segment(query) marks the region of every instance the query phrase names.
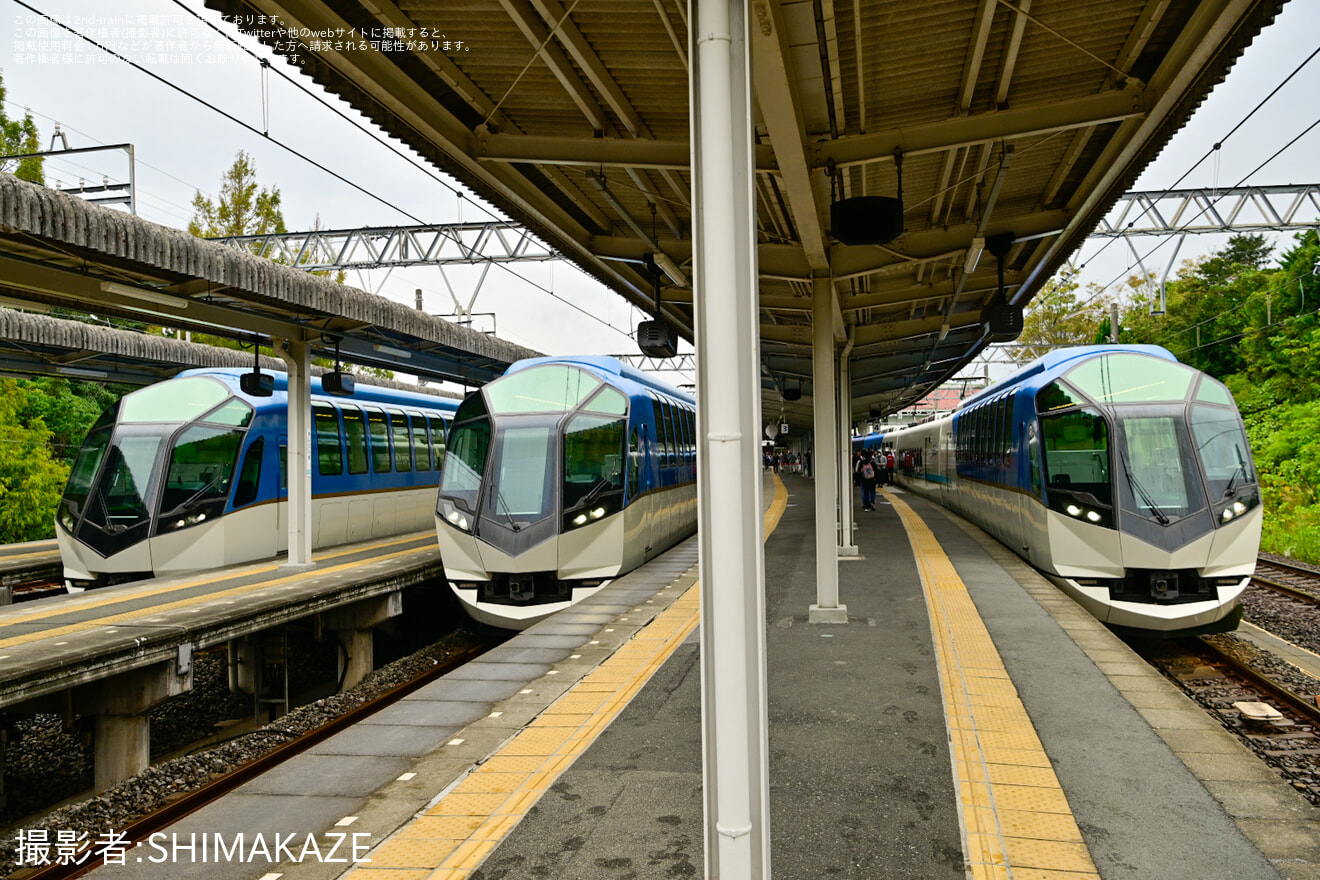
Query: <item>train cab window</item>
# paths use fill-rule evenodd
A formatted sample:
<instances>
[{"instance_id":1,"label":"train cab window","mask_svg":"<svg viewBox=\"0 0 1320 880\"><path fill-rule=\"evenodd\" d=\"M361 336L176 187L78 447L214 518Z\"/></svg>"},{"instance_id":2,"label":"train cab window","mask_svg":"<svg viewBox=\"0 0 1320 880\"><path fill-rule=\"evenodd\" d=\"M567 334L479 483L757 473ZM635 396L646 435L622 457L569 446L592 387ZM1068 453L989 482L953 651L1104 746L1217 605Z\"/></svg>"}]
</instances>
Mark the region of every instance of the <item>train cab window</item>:
<instances>
[{"instance_id":1,"label":"train cab window","mask_svg":"<svg viewBox=\"0 0 1320 880\"><path fill-rule=\"evenodd\" d=\"M410 427L407 418L402 412L391 410L387 412L390 418L393 440L395 469L400 472L411 472L413 468Z\"/></svg>"},{"instance_id":2,"label":"train cab window","mask_svg":"<svg viewBox=\"0 0 1320 880\"><path fill-rule=\"evenodd\" d=\"M628 400L626 396L616 389L605 385L587 404L584 408L592 412L617 415L626 415L628 411Z\"/></svg>"},{"instance_id":3,"label":"train cab window","mask_svg":"<svg viewBox=\"0 0 1320 880\"><path fill-rule=\"evenodd\" d=\"M426 417L430 428L431 448L431 458L433 466L437 470L441 468L445 457L447 425L443 419L433 416Z\"/></svg>"},{"instance_id":4,"label":"train cab window","mask_svg":"<svg viewBox=\"0 0 1320 880\"><path fill-rule=\"evenodd\" d=\"M389 426L385 413L379 409L371 407L365 407L370 443L372 469L374 473L387 473L391 471L391 459L389 437Z\"/></svg>"},{"instance_id":5,"label":"train cab window","mask_svg":"<svg viewBox=\"0 0 1320 880\"><path fill-rule=\"evenodd\" d=\"M489 396L492 412L506 414L563 411L574 409L603 384L599 378L578 368L555 364L548 364L519 371L508 375L499 383L494 383L482 393Z\"/></svg>"},{"instance_id":6,"label":"train cab window","mask_svg":"<svg viewBox=\"0 0 1320 880\"><path fill-rule=\"evenodd\" d=\"M243 436L242 432L209 425L195 425L184 430L173 444L161 494L160 508L163 528L175 517L183 517L182 524L192 525L221 512L229 495L238 452Z\"/></svg>"},{"instance_id":7,"label":"train cab window","mask_svg":"<svg viewBox=\"0 0 1320 880\"><path fill-rule=\"evenodd\" d=\"M1231 496L1236 487L1248 485L1256 481L1247 439L1236 410L1194 404L1191 408L1189 422L1203 467L1212 502Z\"/></svg>"},{"instance_id":8,"label":"train cab window","mask_svg":"<svg viewBox=\"0 0 1320 880\"><path fill-rule=\"evenodd\" d=\"M416 467L418 471L430 470L435 467L427 434L426 418L420 413L411 411L407 413L412 427L412 443L416 459Z\"/></svg>"},{"instance_id":9,"label":"train cab window","mask_svg":"<svg viewBox=\"0 0 1320 880\"><path fill-rule=\"evenodd\" d=\"M365 420L362 412L355 408L345 407L342 412L347 453L348 474L364 474L368 472L368 438Z\"/></svg>"},{"instance_id":10,"label":"train cab window","mask_svg":"<svg viewBox=\"0 0 1320 880\"><path fill-rule=\"evenodd\" d=\"M343 473L343 458L338 414L334 407L321 403L313 403L313 413L315 428L316 448L319 473L323 476L337 476Z\"/></svg>"},{"instance_id":11,"label":"train cab window","mask_svg":"<svg viewBox=\"0 0 1320 880\"><path fill-rule=\"evenodd\" d=\"M92 492L93 482L110 445L111 435L116 419L118 407L117 405L106 410L94 425L79 449L70 473L69 479L63 498L73 505L73 514L82 515L88 495Z\"/></svg>"},{"instance_id":12,"label":"train cab window","mask_svg":"<svg viewBox=\"0 0 1320 880\"><path fill-rule=\"evenodd\" d=\"M251 503L258 498L262 460L264 451L264 438L259 437L250 444L245 454L234 494L233 505L235 509Z\"/></svg>"},{"instance_id":13,"label":"train cab window","mask_svg":"<svg viewBox=\"0 0 1320 880\"><path fill-rule=\"evenodd\" d=\"M1076 410L1071 412L1042 417L1040 421L1043 443L1046 482L1051 489L1088 493L1105 505L1113 504L1110 476L1109 427L1105 419L1097 413L1085 410Z\"/></svg>"},{"instance_id":14,"label":"train cab window","mask_svg":"<svg viewBox=\"0 0 1320 880\"><path fill-rule=\"evenodd\" d=\"M564 430L563 505L565 528L582 526L618 511L622 505L623 491L623 457L626 419L584 412L572 417Z\"/></svg>"},{"instance_id":15,"label":"train cab window","mask_svg":"<svg viewBox=\"0 0 1320 880\"><path fill-rule=\"evenodd\" d=\"M1090 359L1067 372L1066 378L1079 389L1102 403L1119 404L1124 403L1184 400L1197 373L1183 364L1148 355L1126 352L1121 352Z\"/></svg>"},{"instance_id":16,"label":"train cab window","mask_svg":"<svg viewBox=\"0 0 1320 880\"><path fill-rule=\"evenodd\" d=\"M1037 410L1044 414L1082 404L1085 400L1077 395L1075 391L1058 381L1049 384L1037 394L1036 401Z\"/></svg>"},{"instance_id":17,"label":"train cab window","mask_svg":"<svg viewBox=\"0 0 1320 880\"><path fill-rule=\"evenodd\" d=\"M254 414L253 408L243 401L237 398L232 398L223 405L204 416L203 420L207 422L238 427L247 427L250 423Z\"/></svg>"},{"instance_id":18,"label":"train cab window","mask_svg":"<svg viewBox=\"0 0 1320 880\"><path fill-rule=\"evenodd\" d=\"M1124 507L1145 517L1185 516L1202 505L1188 464L1191 460L1182 441L1184 433L1179 424L1181 420L1172 415L1140 414L1140 410L1123 416L1121 422L1122 462L1131 479L1127 481L1136 494L1124 492Z\"/></svg>"},{"instance_id":19,"label":"train cab window","mask_svg":"<svg viewBox=\"0 0 1320 880\"><path fill-rule=\"evenodd\" d=\"M490 421L484 417L460 422L467 406L466 400L456 417L450 446L445 453L441 478L440 495L462 502L469 512L474 511L490 445L491 435ZM479 399L481 395L477 393L468 399Z\"/></svg>"},{"instance_id":20,"label":"train cab window","mask_svg":"<svg viewBox=\"0 0 1320 880\"><path fill-rule=\"evenodd\" d=\"M1195 398L1198 401L1226 406L1234 406L1235 402L1231 394L1223 384L1207 376L1202 376Z\"/></svg>"},{"instance_id":21,"label":"train cab window","mask_svg":"<svg viewBox=\"0 0 1320 880\"><path fill-rule=\"evenodd\" d=\"M149 514L145 502L162 437L149 435L116 437L108 453L105 468L96 490L100 495L100 503L88 504L87 518L93 520L103 515L104 519L100 524L112 530L117 526L132 527L148 520Z\"/></svg>"},{"instance_id":22,"label":"train cab window","mask_svg":"<svg viewBox=\"0 0 1320 880\"><path fill-rule=\"evenodd\" d=\"M160 422L186 422L195 420L221 403L231 396L230 389L217 380L200 376L193 376L147 387L131 393L123 397L120 418L121 423Z\"/></svg>"}]
</instances>

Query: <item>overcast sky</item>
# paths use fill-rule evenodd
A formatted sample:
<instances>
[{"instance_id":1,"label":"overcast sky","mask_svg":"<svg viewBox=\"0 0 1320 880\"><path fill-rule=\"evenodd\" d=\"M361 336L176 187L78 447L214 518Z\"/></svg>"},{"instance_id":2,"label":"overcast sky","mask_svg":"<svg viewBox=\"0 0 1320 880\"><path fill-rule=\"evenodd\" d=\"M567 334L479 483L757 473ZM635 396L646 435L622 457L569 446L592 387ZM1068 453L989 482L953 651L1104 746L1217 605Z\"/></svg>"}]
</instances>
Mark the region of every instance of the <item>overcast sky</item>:
<instances>
[{"instance_id":1,"label":"overcast sky","mask_svg":"<svg viewBox=\"0 0 1320 880\"><path fill-rule=\"evenodd\" d=\"M14 0L0 0L0 19L14 36L0 42L0 58L10 119L30 108L48 148L55 122L60 122L72 148L129 142L135 145L140 216L180 228L191 218L194 192L215 196L221 175L241 149L252 155L262 184L279 186L289 229L334 228L489 219L495 215L435 172L419 169L273 72L263 79L260 64L188 11L238 37L199 2L175 3L170 0L32 0L28 5L125 54L163 78L253 127L249 130L43 20ZM493 268L475 305L476 312L495 312L499 336L541 351L563 353L568 338L576 351L594 353L634 352L628 333L644 316L564 262ZM1160 189L1171 186L1320 44L1320 1L1292 0L1273 26L1259 37L1188 125L1141 177L1138 189ZM1180 186L1231 186L1316 119L1314 96L1320 93L1320 59L1309 64L1246 125L1185 179ZM420 269L349 277L348 282L412 305L414 288L422 288L427 312L452 313L453 303L438 270ZM1303 183L1317 180L1318 128L1248 180L1252 184ZM94 154L46 163L47 180L67 185L126 179L126 161L118 154ZM1092 241L1075 259L1086 266L1081 280L1103 284L1124 276L1134 262L1129 249L1116 243L1094 258L1102 244ZM448 270L456 294L466 303L474 288L475 272ZM1211 251L1223 240L1201 235L1184 244L1179 259ZM362 188L354 188L279 147L279 143L301 152ZM274 66L320 94L316 87L282 61ZM1162 267L1168 258L1167 246L1149 259ZM1137 244L1143 255L1157 244L1149 239ZM254 41L239 37L243 45L264 56ZM545 293L576 304L592 318Z\"/></svg>"}]
</instances>

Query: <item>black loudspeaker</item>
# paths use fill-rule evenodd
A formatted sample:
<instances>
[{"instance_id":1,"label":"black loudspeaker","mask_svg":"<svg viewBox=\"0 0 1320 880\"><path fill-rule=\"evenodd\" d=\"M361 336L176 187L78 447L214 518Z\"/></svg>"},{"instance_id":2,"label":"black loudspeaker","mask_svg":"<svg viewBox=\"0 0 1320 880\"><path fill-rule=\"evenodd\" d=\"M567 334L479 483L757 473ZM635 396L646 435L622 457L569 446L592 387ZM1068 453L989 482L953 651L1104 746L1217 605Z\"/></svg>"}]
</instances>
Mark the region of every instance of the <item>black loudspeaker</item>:
<instances>
[{"instance_id":1,"label":"black loudspeaker","mask_svg":"<svg viewBox=\"0 0 1320 880\"><path fill-rule=\"evenodd\" d=\"M1021 306L1002 303L989 306L985 309L984 314L990 333L991 341L1004 342L1015 340L1022 333L1024 325L1024 314Z\"/></svg>"},{"instance_id":2,"label":"black loudspeaker","mask_svg":"<svg viewBox=\"0 0 1320 880\"><path fill-rule=\"evenodd\" d=\"M340 396L351 396L355 390L355 377L351 374L344 372L337 371L328 373L322 375L321 380L322 390L329 395Z\"/></svg>"},{"instance_id":3,"label":"black loudspeaker","mask_svg":"<svg viewBox=\"0 0 1320 880\"><path fill-rule=\"evenodd\" d=\"M246 394L253 397L272 397L275 383L273 375L257 372L243 374L240 378L240 389Z\"/></svg>"},{"instance_id":4,"label":"black loudspeaker","mask_svg":"<svg viewBox=\"0 0 1320 880\"><path fill-rule=\"evenodd\" d=\"M637 329L637 342L642 353L650 357L663 358L675 357L677 351L678 343L676 331L665 320L653 320L639 323Z\"/></svg>"},{"instance_id":5,"label":"black loudspeaker","mask_svg":"<svg viewBox=\"0 0 1320 880\"><path fill-rule=\"evenodd\" d=\"M802 392L801 382L789 382L785 381L781 391L781 398L787 402L801 400Z\"/></svg>"},{"instance_id":6,"label":"black loudspeaker","mask_svg":"<svg viewBox=\"0 0 1320 880\"><path fill-rule=\"evenodd\" d=\"M877 196L865 196L841 200L833 203L830 210L831 232L834 238L845 245L886 244L899 237L904 231L902 199Z\"/></svg>"}]
</instances>

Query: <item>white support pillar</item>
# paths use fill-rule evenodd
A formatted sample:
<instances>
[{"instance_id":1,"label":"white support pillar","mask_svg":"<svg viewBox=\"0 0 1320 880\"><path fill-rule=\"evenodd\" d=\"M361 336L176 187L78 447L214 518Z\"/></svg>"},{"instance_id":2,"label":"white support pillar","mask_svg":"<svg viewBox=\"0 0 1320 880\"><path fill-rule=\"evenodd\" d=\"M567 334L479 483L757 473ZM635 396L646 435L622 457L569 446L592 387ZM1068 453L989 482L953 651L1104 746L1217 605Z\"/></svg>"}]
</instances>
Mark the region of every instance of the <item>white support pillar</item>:
<instances>
[{"instance_id":1,"label":"white support pillar","mask_svg":"<svg viewBox=\"0 0 1320 880\"><path fill-rule=\"evenodd\" d=\"M743 0L696 0L691 35L691 81L695 343L697 358L699 529L703 733L705 877L729 880L767 880L770 876L767 715L761 453L761 408L753 141L748 10Z\"/></svg>"},{"instance_id":2,"label":"white support pillar","mask_svg":"<svg viewBox=\"0 0 1320 880\"><path fill-rule=\"evenodd\" d=\"M838 356L839 386L837 390L838 438L838 452L836 456L839 470L838 496L839 512L839 526L837 556L842 557L856 557L859 551L855 543L854 528L854 493L851 473L852 461L851 438L851 398L849 356L851 345L851 340Z\"/></svg>"},{"instance_id":3,"label":"white support pillar","mask_svg":"<svg viewBox=\"0 0 1320 880\"><path fill-rule=\"evenodd\" d=\"M309 347L305 341L273 340L275 350L285 363L288 375L288 436L287 459L288 491L288 559L284 569L307 570L315 567L311 550L312 531L311 520L311 404L310 391L311 381Z\"/></svg>"},{"instance_id":4,"label":"white support pillar","mask_svg":"<svg viewBox=\"0 0 1320 880\"><path fill-rule=\"evenodd\" d=\"M847 622L846 606L839 604L838 559L841 540L837 530L840 501L840 467L836 465L818 467L815 483L816 525L815 535L817 600L809 609L809 623L842 624ZM833 281L827 276L813 278L813 423L818 449L837 458L838 440L835 381L836 361L833 327Z\"/></svg>"}]
</instances>

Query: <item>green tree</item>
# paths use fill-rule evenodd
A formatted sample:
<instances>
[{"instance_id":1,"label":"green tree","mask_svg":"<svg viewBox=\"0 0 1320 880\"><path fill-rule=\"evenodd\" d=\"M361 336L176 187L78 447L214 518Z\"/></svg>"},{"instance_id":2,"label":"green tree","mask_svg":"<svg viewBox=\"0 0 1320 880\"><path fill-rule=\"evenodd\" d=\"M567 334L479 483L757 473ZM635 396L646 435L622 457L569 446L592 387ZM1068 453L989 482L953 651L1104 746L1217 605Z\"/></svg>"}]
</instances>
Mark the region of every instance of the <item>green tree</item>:
<instances>
[{"instance_id":1,"label":"green tree","mask_svg":"<svg viewBox=\"0 0 1320 880\"><path fill-rule=\"evenodd\" d=\"M1071 345L1085 345L1094 341L1097 320L1108 302L1097 299L1095 288L1087 289L1091 296L1084 300L1078 296L1079 285L1073 280L1056 276L1048 281L1028 305L1024 317L1022 334L1018 338L1019 347L1014 350L1013 358L1019 363L1027 363L1055 348Z\"/></svg>"},{"instance_id":2,"label":"green tree","mask_svg":"<svg viewBox=\"0 0 1320 880\"><path fill-rule=\"evenodd\" d=\"M75 382L61 377L40 377L30 380L19 380L17 387L20 393L15 409L17 420L23 424L30 424L39 420L48 430L47 444L52 458L70 465L82 441L100 414L130 389L126 386L109 386L93 382L79 381Z\"/></svg>"},{"instance_id":3,"label":"green tree","mask_svg":"<svg viewBox=\"0 0 1320 880\"><path fill-rule=\"evenodd\" d=\"M41 150L40 137L35 123L29 113L25 113L22 119L10 120L4 112L4 102L7 94L0 74L0 142L0 153L6 156L37 152ZM0 170L12 174L21 179L44 185L43 159L38 157L19 160L0 160Z\"/></svg>"},{"instance_id":4,"label":"green tree","mask_svg":"<svg viewBox=\"0 0 1320 880\"><path fill-rule=\"evenodd\" d=\"M54 537L53 514L68 477L69 465L52 458L50 448L52 433L41 418L23 418L20 413L27 403L27 390L15 379L0 379L0 543L13 543Z\"/></svg>"},{"instance_id":5,"label":"green tree","mask_svg":"<svg viewBox=\"0 0 1320 880\"><path fill-rule=\"evenodd\" d=\"M239 151L233 164L223 176L218 204L197 191L193 200L194 216L188 227L190 234L210 238L287 232L281 208L281 196L278 188L259 187L252 158L245 151Z\"/></svg>"}]
</instances>

